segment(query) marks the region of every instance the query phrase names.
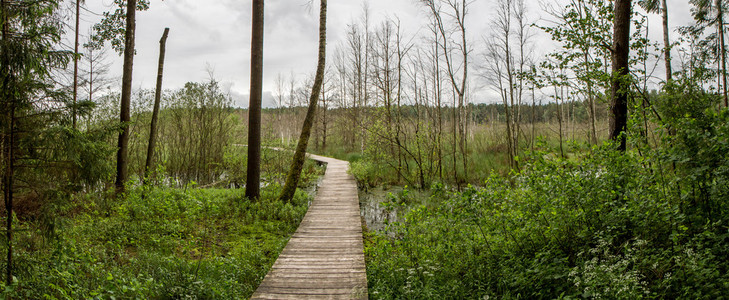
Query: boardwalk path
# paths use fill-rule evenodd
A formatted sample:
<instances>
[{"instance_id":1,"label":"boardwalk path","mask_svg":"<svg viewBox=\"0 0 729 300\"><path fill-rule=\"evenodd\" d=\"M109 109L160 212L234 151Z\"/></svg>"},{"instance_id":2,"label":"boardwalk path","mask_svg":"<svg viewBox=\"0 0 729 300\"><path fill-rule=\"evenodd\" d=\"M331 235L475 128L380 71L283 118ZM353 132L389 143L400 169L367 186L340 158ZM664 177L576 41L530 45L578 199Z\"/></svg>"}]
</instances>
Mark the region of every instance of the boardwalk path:
<instances>
[{"instance_id":1,"label":"boardwalk path","mask_svg":"<svg viewBox=\"0 0 729 300\"><path fill-rule=\"evenodd\" d=\"M300 225L252 297L254 299L367 299L367 286L357 186L353 177L347 173L348 162L310 154L310 158L327 164L326 172L315 198Z\"/></svg>"}]
</instances>

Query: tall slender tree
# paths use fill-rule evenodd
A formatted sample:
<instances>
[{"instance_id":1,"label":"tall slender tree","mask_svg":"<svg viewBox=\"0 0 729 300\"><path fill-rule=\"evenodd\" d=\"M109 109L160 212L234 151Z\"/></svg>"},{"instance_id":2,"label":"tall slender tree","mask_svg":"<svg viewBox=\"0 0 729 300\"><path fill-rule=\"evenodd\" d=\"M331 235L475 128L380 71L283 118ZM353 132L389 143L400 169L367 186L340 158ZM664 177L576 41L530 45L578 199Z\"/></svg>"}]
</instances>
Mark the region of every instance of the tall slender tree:
<instances>
[{"instance_id":1,"label":"tall slender tree","mask_svg":"<svg viewBox=\"0 0 729 300\"><path fill-rule=\"evenodd\" d=\"M662 17L663 36L664 48L664 57L666 76L666 82L671 81L672 79L671 54L671 46L669 32L670 34L668 23L668 9L667 5L666 0L641 0L637 2L642 8L649 12L654 13L660 13Z\"/></svg>"},{"instance_id":2,"label":"tall slender tree","mask_svg":"<svg viewBox=\"0 0 729 300\"><path fill-rule=\"evenodd\" d=\"M10 27L9 8L6 0L0 1L0 7L2 15L2 38L0 46L2 69L0 76L2 80L2 94L4 125L3 131L2 148L3 165L2 176L3 195L7 217L6 230L7 253L6 272L6 285L9 286L13 283L12 274L13 259L12 237L13 203L13 171L14 157L13 146L15 143L14 139L15 103L12 82L10 63L11 63L9 39L10 39Z\"/></svg>"},{"instance_id":3,"label":"tall slender tree","mask_svg":"<svg viewBox=\"0 0 729 300\"><path fill-rule=\"evenodd\" d=\"M309 139L316 114L318 100L322 87L324 79L326 62L326 24L327 0L320 0L319 40L317 69L313 86L309 99L309 104L299 140L289 172L283 189L279 198L285 201L292 201L300 177L304 162Z\"/></svg>"},{"instance_id":4,"label":"tall slender tree","mask_svg":"<svg viewBox=\"0 0 729 300\"><path fill-rule=\"evenodd\" d=\"M722 82L723 100L724 98L725 107L729 107L729 88L727 85L726 53L725 42L725 30L724 32L725 25L723 19L724 1L720 0L716 0L717 20L716 19L717 26L717 30L719 37L719 48L720 62L721 64L720 69Z\"/></svg>"},{"instance_id":5,"label":"tall slender tree","mask_svg":"<svg viewBox=\"0 0 729 300\"><path fill-rule=\"evenodd\" d=\"M78 87L78 70L79 50L80 10L80 4L82 0L76 0L75 27L74 59L73 92L72 122L73 129L77 128L77 111Z\"/></svg>"},{"instance_id":6,"label":"tall slender tree","mask_svg":"<svg viewBox=\"0 0 729 300\"><path fill-rule=\"evenodd\" d=\"M726 57L725 36L725 25L723 19L724 6L726 1L722 0L691 0L689 1L694 7L691 11L696 22L696 26L691 26L685 27L686 30L697 37L707 28L711 26L716 26L717 35L710 35L709 39L719 38L716 40L711 40L709 44L716 44L717 48L715 50L718 67L717 89L722 90L722 94L724 101L725 107L729 107L729 95L727 83Z\"/></svg>"},{"instance_id":7,"label":"tall slender tree","mask_svg":"<svg viewBox=\"0 0 729 300\"><path fill-rule=\"evenodd\" d=\"M611 110L609 134L610 139L618 141L618 150L622 151L626 151L626 140L625 133L627 128L629 82L630 81L629 74L630 35L631 17L632 9L631 0L615 0L614 13L614 31L612 51L612 63Z\"/></svg>"},{"instance_id":8,"label":"tall slender tree","mask_svg":"<svg viewBox=\"0 0 729 300\"><path fill-rule=\"evenodd\" d=\"M467 124L465 116L465 107L468 78L468 55L469 51L467 43L466 24L466 18L468 11L468 6L470 2L462 0L421 0L420 3L426 7L430 13L437 32L441 38L437 45L441 50L446 66L446 74L450 82L454 98L453 108L453 164L454 178L459 186L462 181L468 181L468 158L466 148L466 141ZM457 157L460 148L464 172L462 179L458 174ZM456 28L451 31L442 16L449 16L452 20L452 26ZM443 3L451 10L442 12L441 7Z\"/></svg>"},{"instance_id":9,"label":"tall slender tree","mask_svg":"<svg viewBox=\"0 0 729 300\"><path fill-rule=\"evenodd\" d=\"M121 97L120 112L120 117L121 129L118 140L117 163L117 174L115 183L117 196L125 192L125 183L128 177L128 154L129 132L131 94L132 84L133 62L135 51L135 35L136 21L135 21L137 2L136 0L127 0L125 37L124 50L124 56Z\"/></svg>"},{"instance_id":10,"label":"tall slender tree","mask_svg":"<svg viewBox=\"0 0 729 300\"><path fill-rule=\"evenodd\" d=\"M245 195L248 199L258 199L260 195L260 170L261 148L261 113L262 91L263 63L264 14L264 0L252 0L252 29L251 52L250 94L249 107L248 151L246 189Z\"/></svg>"}]
</instances>

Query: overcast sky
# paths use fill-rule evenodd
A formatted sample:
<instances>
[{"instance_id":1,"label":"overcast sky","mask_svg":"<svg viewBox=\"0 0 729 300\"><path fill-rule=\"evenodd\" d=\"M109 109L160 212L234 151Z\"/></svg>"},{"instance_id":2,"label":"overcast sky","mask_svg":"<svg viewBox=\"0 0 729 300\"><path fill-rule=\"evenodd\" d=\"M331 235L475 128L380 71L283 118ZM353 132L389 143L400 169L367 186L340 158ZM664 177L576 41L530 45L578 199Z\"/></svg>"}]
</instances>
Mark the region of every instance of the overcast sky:
<instances>
[{"instance_id":1,"label":"overcast sky","mask_svg":"<svg viewBox=\"0 0 729 300\"><path fill-rule=\"evenodd\" d=\"M251 0L151 0L150 10L137 13L136 56L134 62L133 87L153 88L155 84L160 37L165 27L170 27L165 64L164 89L174 89L182 86L187 82L208 80L208 70L213 70L215 77L234 98L235 106L246 107L249 84L250 60ZM276 75L282 73L288 76L292 72L300 79L314 72L316 63L318 28L318 0L310 7L309 0L267 0L265 6L264 62L264 98L270 102ZM427 23L427 15L416 0L369 0L371 23L376 24L386 17L398 17L401 21L406 35L413 35ZM328 27L328 54L344 40L347 25L362 15L363 0L329 0ZM476 0L469 6L468 25L469 36L476 55L480 50L482 36L488 33L488 23L492 17L494 1ZM668 0L671 30L690 23L688 0ZM89 26L101 17L90 12L99 13L113 9L111 0L86 0L85 26ZM650 36L657 41L661 40L660 18L656 15L650 15ZM111 75L121 77L122 58L110 50L108 60L112 62ZM562 0L527 0L533 19L540 19L540 2L557 2ZM543 36L538 43L537 51L546 51L555 45ZM486 102L493 101L486 93L478 93L474 102Z\"/></svg>"}]
</instances>

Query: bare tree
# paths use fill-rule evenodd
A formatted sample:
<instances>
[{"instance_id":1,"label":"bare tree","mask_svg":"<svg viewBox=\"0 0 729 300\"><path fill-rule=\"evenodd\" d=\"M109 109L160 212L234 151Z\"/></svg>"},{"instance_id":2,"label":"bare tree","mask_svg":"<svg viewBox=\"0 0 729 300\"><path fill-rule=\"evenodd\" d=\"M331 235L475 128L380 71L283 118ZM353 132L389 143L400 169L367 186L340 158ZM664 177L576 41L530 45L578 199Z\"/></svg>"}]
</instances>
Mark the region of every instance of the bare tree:
<instances>
[{"instance_id":1,"label":"bare tree","mask_svg":"<svg viewBox=\"0 0 729 300\"><path fill-rule=\"evenodd\" d=\"M454 178L459 186L460 184L457 168L457 150L460 149L464 172L464 180L468 179L468 162L466 138L467 125L465 115L465 105L468 77L468 48L466 30L466 18L469 3L465 0L421 0L422 4L429 10L433 18L436 29L441 38L438 46L442 52L446 67L446 74L450 82L454 95L454 117L453 124L454 128L453 155ZM451 31L443 19L443 15L451 16L455 30ZM446 13L442 11L443 1L450 10ZM451 37L457 33L457 40ZM454 52L458 52L458 58Z\"/></svg>"},{"instance_id":2,"label":"bare tree","mask_svg":"<svg viewBox=\"0 0 729 300\"><path fill-rule=\"evenodd\" d=\"M514 61L512 45L512 3L508 0L501 0L497 2L496 15L491 27L496 29L486 41L486 60L488 64L483 75L496 91L500 93L505 110L506 123L507 145L509 157L509 165L514 168L518 168L516 161L518 142L515 118L516 105L515 98L519 96L514 88L515 79Z\"/></svg>"},{"instance_id":3,"label":"bare tree","mask_svg":"<svg viewBox=\"0 0 729 300\"><path fill-rule=\"evenodd\" d=\"M282 146L284 143L284 138L283 117L285 94L284 92L285 88L285 80L282 73L278 73L276 77L275 82L276 93L274 97L276 102L277 110L277 121L276 123L278 127Z\"/></svg>"},{"instance_id":4,"label":"bare tree","mask_svg":"<svg viewBox=\"0 0 729 300\"><path fill-rule=\"evenodd\" d=\"M529 41L532 36L530 30L531 24L527 17L527 7L524 0L518 0L513 2L514 8L514 18L516 22L516 35L519 52L518 71L517 75L518 81L518 94L516 106L516 111L514 119L514 149L515 155L519 156L519 144L521 129L521 121L522 113L521 109L523 105L525 84L524 83L527 78L527 76L525 68L531 59L531 50L529 47Z\"/></svg>"},{"instance_id":5,"label":"bare tree","mask_svg":"<svg viewBox=\"0 0 729 300\"><path fill-rule=\"evenodd\" d=\"M337 91L332 82L336 76L331 69L327 69L322 85L320 96L320 100L321 104L317 114L319 121L319 125L317 125L317 141L321 137L321 147L317 146L320 144L316 141L317 149L326 150L327 148L327 140L329 133L331 118L329 111L334 104L333 99L336 95Z\"/></svg>"},{"instance_id":6,"label":"bare tree","mask_svg":"<svg viewBox=\"0 0 729 300\"><path fill-rule=\"evenodd\" d=\"M144 182L147 183L153 166L154 153L157 137L157 122L159 113L163 79L164 62L166 47L166 43L169 32L169 28L165 28L162 36L160 40L160 47L157 78L154 103L149 135L149 139L144 174Z\"/></svg>"}]
</instances>

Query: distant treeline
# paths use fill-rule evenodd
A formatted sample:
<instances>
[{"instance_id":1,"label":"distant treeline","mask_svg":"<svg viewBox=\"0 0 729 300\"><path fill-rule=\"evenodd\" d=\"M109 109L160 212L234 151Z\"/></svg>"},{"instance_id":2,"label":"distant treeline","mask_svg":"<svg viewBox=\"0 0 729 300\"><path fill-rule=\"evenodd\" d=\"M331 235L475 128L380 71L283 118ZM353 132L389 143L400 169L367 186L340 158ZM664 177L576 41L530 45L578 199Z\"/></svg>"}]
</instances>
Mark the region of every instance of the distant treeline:
<instances>
[{"instance_id":1,"label":"distant treeline","mask_svg":"<svg viewBox=\"0 0 729 300\"><path fill-rule=\"evenodd\" d=\"M560 111L566 119L563 120L572 122L585 123L589 122L588 108L587 103L575 101L571 103L559 104L552 102L544 104L526 105L521 105L521 123L526 124L533 121L537 123L554 123L559 122L559 115ZM487 104L483 103L475 104L467 104L467 111L470 121L476 124L486 124L498 122L506 122L506 114L504 105L495 103ZM306 107L302 106L295 107L263 108L263 114L277 114L283 112L287 114L303 115L306 111ZM405 117L412 118L417 116L417 107L414 105L402 105L400 108L400 116ZM608 118L608 104L603 102L598 102L596 109L596 116L598 120L604 120ZM326 112L334 115L347 113L354 108L329 108ZM441 112L444 118L453 115L454 111L453 107L441 107ZM367 109L371 111L376 111L384 108L381 107L368 107ZM237 110L247 111L247 108L240 108ZM320 108L319 114L322 113Z\"/></svg>"}]
</instances>

